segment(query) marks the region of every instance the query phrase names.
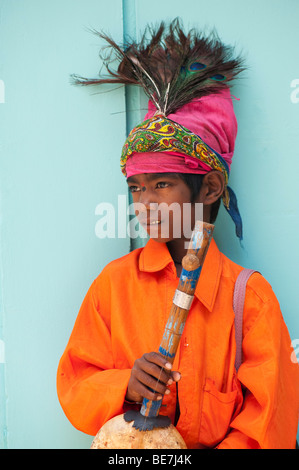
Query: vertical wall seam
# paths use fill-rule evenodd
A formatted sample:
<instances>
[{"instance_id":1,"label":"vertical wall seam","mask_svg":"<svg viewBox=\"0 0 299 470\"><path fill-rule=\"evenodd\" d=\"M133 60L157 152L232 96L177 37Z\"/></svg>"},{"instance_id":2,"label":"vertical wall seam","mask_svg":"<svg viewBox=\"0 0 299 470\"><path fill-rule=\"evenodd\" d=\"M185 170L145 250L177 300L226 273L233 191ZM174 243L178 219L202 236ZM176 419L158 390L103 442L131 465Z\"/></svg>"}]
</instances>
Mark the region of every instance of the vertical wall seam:
<instances>
[{"instance_id":1,"label":"vertical wall seam","mask_svg":"<svg viewBox=\"0 0 299 470\"><path fill-rule=\"evenodd\" d=\"M131 39L136 39L136 9L135 0L122 0L123 26L123 42L124 44ZM125 89L126 104L125 102L126 110L126 132L128 136L128 134L132 128L132 122L134 119L134 113L137 111L134 111L134 99L137 88L135 87L126 86Z\"/></svg>"},{"instance_id":2,"label":"vertical wall seam","mask_svg":"<svg viewBox=\"0 0 299 470\"><path fill-rule=\"evenodd\" d=\"M7 449L7 402L6 379L5 349L5 336L4 332L5 324L5 314L3 294L3 275L2 238L2 214L1 193L0 195L0 410L1 408L0 417L0 448Z\"/></svg>"},{"instance_id":3,"label":"vertical wall seam","mask_svg":"<svg viewBox=\"0 0 299 470\"><path fill-rule=\"evenodd\" d=\"M122 0L123 33L123 42L124 44L131 39L136 39L136 7L135 0ZM137 112L135 108L137 102L140 102L139 95L139 89L136 87L125 86L125 99L126 121L126 135L128 135L130 131L134 126L136 122L137 118L136 114ZM130 251L132 251L135 247L134 239L130 235ZM133 203L132 202L132 197L130 192L128 192L128 196L129 204Z\"/></svg>"},{"instance_id":4,"label":"vertical wall seam","mask_svg":"<svg viewBox=\"0 0 299 470\"><path fill-rule=\"evenodd\" d=\"M7 401L6 378L5 351L5 336L4 332L5 324L5 315L3 293L3 260L2 251L3 247L2 230L2 225L3 221L2 214L2 191L1 178L0 181L0 411L0 448L7 449ZM1 5L0 10L0 26L3 22L3 11ZM5 106L5 99L0 105L1 106Z\"/></svg>"},{"instance_id":5,"label":"vertical wall seam","mask_svg":"<svg viewBox=\"0 0 299 470\"><path fill-rule=\"evenodd\" d=\"M139 122L140 116L140 92L139 87L125 86L125 98L126 120L126 131L127 135L137 122ZM123 43L125 44L132 39L136 41L136 7L135 0L122 0L123 18Z\"/></svg>"},{"instance_id":6,"label":"vertical wall seam","mask_svg":"<svg viewBox=\"0 0 299 470\"><path fill-rule=\"evenodd\" d=\"M140 123L142 119L141 114L142 91L140 87L134 86L125 86L125 98L126 120L126 131L127 135L136 125ZM124 44L129 41L138 39L137 28L137 15L138 1L134 0L122 0L123 16L123 40ZM135 235L134 233L134 237L130 235L130 251L144 246L146 239ZM129 191L129 205L133 202L131 193Z\"/></svg>"}]
</instances>

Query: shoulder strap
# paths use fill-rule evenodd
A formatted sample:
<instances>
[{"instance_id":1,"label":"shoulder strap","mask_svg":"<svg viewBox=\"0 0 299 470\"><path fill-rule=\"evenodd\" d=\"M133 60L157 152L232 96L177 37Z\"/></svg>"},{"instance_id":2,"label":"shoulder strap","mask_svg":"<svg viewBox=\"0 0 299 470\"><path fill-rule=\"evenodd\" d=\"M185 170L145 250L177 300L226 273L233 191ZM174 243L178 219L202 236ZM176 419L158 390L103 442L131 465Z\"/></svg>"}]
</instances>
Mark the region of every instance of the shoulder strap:
<instances>
[{"instance_id":1,"label":"shoulder strap","mask_svg":"<svg viewBox=\"0 0 299 470\"><path fill-rule=\"evenodd\" d=\"M235 326L236 348L236 354L235 365L237 372L242 362L242 340L243 312L247 282L251 275L257 271L249 269L243 269L238 276L235 284L233 300L233 308L235 315Z\"/></svg>"}]
</instances>

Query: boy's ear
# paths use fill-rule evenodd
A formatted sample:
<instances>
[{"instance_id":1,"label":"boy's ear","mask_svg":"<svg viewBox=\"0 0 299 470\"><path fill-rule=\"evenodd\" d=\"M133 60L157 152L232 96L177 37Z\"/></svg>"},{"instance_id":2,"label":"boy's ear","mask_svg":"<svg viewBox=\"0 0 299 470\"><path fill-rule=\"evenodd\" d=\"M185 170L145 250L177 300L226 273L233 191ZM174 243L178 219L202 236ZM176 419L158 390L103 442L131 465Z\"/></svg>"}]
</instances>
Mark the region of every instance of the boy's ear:
<instances>
[{"instance_id":1,"label":"boy's ear","mask_svg":"<svg viewBox=\"0 0 299 470\"><path fill-rule=\"evenodd\" d=\"M219 171L214 170L209 172L204 176L201 187L199 195L200 200L198 202L205 204L203 205L208 205L212 204L219 199L222 195L224 190L225 184L224 175Z\"/></svg>"}]
</instances>

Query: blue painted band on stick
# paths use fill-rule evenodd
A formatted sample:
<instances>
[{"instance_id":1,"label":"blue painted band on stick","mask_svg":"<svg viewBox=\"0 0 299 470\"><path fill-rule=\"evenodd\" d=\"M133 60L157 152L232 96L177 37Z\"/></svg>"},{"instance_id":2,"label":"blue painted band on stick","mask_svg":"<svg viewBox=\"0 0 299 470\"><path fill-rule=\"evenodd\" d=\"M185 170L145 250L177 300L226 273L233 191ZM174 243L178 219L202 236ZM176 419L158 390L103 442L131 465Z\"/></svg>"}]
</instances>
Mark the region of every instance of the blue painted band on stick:
<instances>
[{"instance_id":1,"label":"blue painted band on stick","mask_svg":"<svg viewBox=\"0 0 299 470\"><path fill-rule=\"evenodd\" d=\"M202 267L200 266L195 270L191 271L185 270L183 267L180 278L182 280L180 281L186 282L186 281L190 282L192 288L195 288L201 272Z\"/></svg>"},{"instance_id":2,"label":"blue painted band on stick","mask_svg":"<svg viewBox=\"0 0 299 470\"><path fill-rule=\"evenodd\" d=\"M144 416L143 411L145 412L146 409L149 402L151 401L151 405L149 409L147 410L148 412L148 417L154 417L158 415L162 403L162 399L157 401L152 401L148 399L144 398L143 397L142 407L140 411ZM154 392L154 390L150 389L150 390Z\"/></svg>"},{"instance_id":3,"label":"blue painted band on stick","mask_svg":"<svg viewBox=\"0 0 299 470\"><path fill-rule=\"evenodd\" d=\"M171 358L175 357L175 353L172 353L172 354L168 351L162 347L160 345L159 350L159 352L164 356Z\"/></svg>"}]
</instances>

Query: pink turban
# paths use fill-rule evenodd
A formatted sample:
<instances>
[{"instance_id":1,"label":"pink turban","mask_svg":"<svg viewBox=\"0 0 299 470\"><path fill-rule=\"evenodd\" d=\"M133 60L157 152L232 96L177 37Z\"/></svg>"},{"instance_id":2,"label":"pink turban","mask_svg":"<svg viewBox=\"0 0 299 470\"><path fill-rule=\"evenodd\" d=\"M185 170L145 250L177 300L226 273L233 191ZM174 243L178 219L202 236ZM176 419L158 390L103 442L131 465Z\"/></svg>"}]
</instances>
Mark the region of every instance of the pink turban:
<instances>
[{"instance_id":1,"label":"pink turban","mask_svg":"<svg viewBox=\"0 0 299 470\"><path fill-rule=\"evenodd\" d=\"M233 104L229 88L225 88L218 93L205 96L199 99L195 99L182 107L172 114L167 115L167 118L185 127L198 136L213 150L217 152L223 159L226 163L229 171L231 166L237 132L237 122L234 111ZM168 172L195 173L203 174L214 169L199 160L178 152L163 152L163 155L153 152L145 152L131 155L126 164L126 171L128 177L138 173ZM153 103L149 100L148 107L148 111L145 116L144 121L154 116L157 110Z\"/></svg>"}]
</instances>

